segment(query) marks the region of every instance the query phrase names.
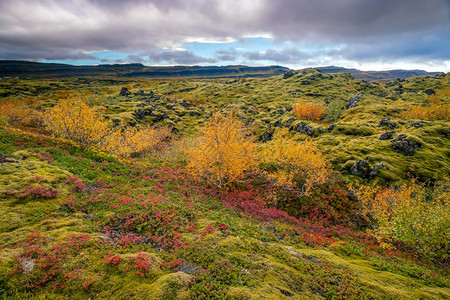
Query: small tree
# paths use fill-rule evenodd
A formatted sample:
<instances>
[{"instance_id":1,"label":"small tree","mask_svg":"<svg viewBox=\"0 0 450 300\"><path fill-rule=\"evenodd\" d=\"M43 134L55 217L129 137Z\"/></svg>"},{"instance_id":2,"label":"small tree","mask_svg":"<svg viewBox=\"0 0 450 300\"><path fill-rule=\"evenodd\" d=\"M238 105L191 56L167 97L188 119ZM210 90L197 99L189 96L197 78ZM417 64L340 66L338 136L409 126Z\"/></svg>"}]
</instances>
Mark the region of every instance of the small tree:
<instances>
[{"instance_id":1,"label":"small tree","mask_svg":"<svg viewBox=\"0 0 450 300\"><path fill-rule=\"evenodd\" d=\"M327 107L327 112L326 117L327 121L334 121L338 120L341 116L342 112L342 106L339 100L335 100L331 102L330 102Z\"/></svg>"},{"instance_id":2,"label":"small tree","mask_svg":"<svg viewBox=\"0 0 450 300\"><path fill-rule=\"evenodd\" d=\"M200 136L196 138L193 145L184 149L188 159L187 170L195 177L199 179L205 179L217 186L222 186L238 180L244 176L245 171L251 170L256 164L255 142L247 139L243 124L231 115L224 116L216 112L200 131Z\"/></svg>"},{"instance_id":3,"label":"small tree","mask_svg":"<svg viewBox=\"0 0 450 300\"><path fill-rule=\"evenodd\" d=\"M77 95L71 94L66 94L58 102L55 106L45 111L41 114L43 123L46 127L53 135L73 141L85 148L97 145L102 142L105 138L113 132L113 128L103 119L104 107L90 107L87 103L85 99Z\"/></svg>"},{"instance_id":4,"label":"small tree","mask_svg":"<svg viewBox=\"0 0 450 300\"><path fill-rule=\"evenodd\" d=\"M309 194L313 185L325 183L329 179L330 171L330 166L328 162L318 150L315 141L308 139L300 143L294 140L287 129L281 129L276 132L272 141L261 145L259 153L261 161L267 165L266 170L262 172L270 179L274 181L277 185L288 187L294 187L301 183L304 194Z\"/></svg>"}]
</instances>

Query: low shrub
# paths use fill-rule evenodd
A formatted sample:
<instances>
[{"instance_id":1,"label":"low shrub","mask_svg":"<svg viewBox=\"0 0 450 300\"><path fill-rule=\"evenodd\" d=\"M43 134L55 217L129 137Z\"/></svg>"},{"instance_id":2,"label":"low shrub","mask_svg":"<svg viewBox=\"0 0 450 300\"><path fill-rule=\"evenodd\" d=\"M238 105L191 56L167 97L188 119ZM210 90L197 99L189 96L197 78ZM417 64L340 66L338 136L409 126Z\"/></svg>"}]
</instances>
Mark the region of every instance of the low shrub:
<instances>
[{"instance_id":1,"label":"low shrub","mask_svg":"<svg viewBox=\"0 0 450 300\"><path fill-rule=\"evenodd\" d=\"M303 100L301 100L298 104L294 104L293 108L293 112L298 118L307 120L316 121L316 122L320 120L327 113L325 109L321 107L311 104L307 103Z\"/></svg>"},{"instance_id":2,"label":"low shrub","mask_svg":"<svg viewBox=\"0 0 450 300\"><path fill-rule=\"evenodd\" d=\"M430 258L436 263L441 265L448 262L450 250L450 242L448 217L450 212L448 193L444 187L436 187L431 191L419 184L414 179L409 182L404 184L398 188L388 188L380 186L375 183L371 185L356 185L351 187L362 204L364 212L370 216L375 222L375 228L374 233L380 241L394 243L397 241L403 242L411 247L420 255Z\"/></svg>"}]
</instances>

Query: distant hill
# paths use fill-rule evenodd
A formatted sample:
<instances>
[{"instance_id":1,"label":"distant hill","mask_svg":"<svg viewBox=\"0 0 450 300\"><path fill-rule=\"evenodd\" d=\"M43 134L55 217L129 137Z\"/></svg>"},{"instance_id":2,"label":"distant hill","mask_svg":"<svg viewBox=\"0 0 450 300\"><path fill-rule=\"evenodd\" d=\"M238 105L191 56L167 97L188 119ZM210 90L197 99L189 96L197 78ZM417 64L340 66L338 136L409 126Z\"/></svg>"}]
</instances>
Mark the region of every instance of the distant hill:
<instances>
[{"instance_id":1,"label":"distant hill","mask_svg":"<svg viewBox=\"0 0 450 300\"><path fill-rule=\"evenodd\" d=\"M105 65L83 66L76 66L65 64L43 63L36 62L18 61L0 60L0 77L50 78L73 77L81 76L86 77L109 77L144 78L164 79L169 78L229 78L268 77L283 74L290 69L278 66L251 67L238 65L232 66L159 66L160 67L145 66L141 64L121 64Z\"/></svg>"},{"instance_id":2,"label":"distant hill","mask_svg":"<svg viewBox=\"0 0 450 300\"><path fill-rule=\"evenodd\" d=\"M369 81L386 81L395 79L399 78L404 79L412 77L421 76L434 76L440 72L429 72L422 70L403 70L399 69L395 70L379 71L361 71L357 69L352 68L348 68L333 66L328 66L326 67L318 67L313 69L319 70L324 73L350 73L356 79L364 80Z\"/></svg>"},{"instance_id":3,"label":"distant hill","mask_svg":"<svg viewBox=\"0 0 450 300\"><path fill-rule=\"evenodd\" d=\"M241 65L221 66L147 66L138 63L134 64L114 64L96 65L76 66L67 64L45 63L22 61L0 60L0 77L44 78L82 77L113 78L149 78L154 79L187 78L205 79L210 78L234 78L267 77L279 75L286 73L290 69L280 66L267 66L253 67ZM434 76L439 72L428 72L421 70L399 70L377 71L361 71L356 69L333 66L327 66L325 67L307 68L319 70L324 73L350 73L356 79L371 81L386 81L399 78L404 79L417 76Z\"/></svg>"}]
</instances>

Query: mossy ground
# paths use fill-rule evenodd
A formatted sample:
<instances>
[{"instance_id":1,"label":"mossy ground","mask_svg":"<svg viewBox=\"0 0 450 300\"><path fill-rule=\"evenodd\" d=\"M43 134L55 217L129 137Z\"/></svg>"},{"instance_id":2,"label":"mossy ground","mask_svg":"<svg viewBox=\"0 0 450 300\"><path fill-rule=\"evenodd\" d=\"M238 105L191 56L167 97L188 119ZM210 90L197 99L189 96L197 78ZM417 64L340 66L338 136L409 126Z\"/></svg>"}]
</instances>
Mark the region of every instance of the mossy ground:
<instances>
[{"instance_id":1,"label":"mossy ground","mask_svg":"<svg viewBox=\"0 0 450 300\"><path fill-rule=\"evenodd\" d=\"M380 248L365 234L348 235L343 227L325 228L319 224L308 223L306 219L295 219L275 209L262 216L251 213L251 209L235 207L222 194L191 181L176 162L151 158L124 160L102 153L80 149L72 144L31 132L5 128L0 130L1 145L0 152L10 154L14 161L2 165L0 176L2 184L0 248L0 295L6 299L58 299L68 297L75 299L206 299L211 298L234 299L368 299L375 298L398 299L442 299L450 297L446 270L412 260L403 254L391 254ZM20 198L17 192L31 183L48 185L60 192L57 197L49 199L34 197Z\"/></svg>"},{"instance_id":2,"label":"mossy ground","mask_svg":"<svg viewBox=\"0 0 450 300\"><path fill-rule=\"evenodd\" d=\"M398 184L410 174L424 181L436 181L447 177L450 172L449 157L449 130L447 121L425 121L422 127L414 127L409 121L417 122L421 120L404 120L399 117L400 112L414 105L426 105L430 91L436 93L444 104L450 104L448 75L417 77L380 83L370 83L354 79L348 74L325 74L312 69L301 71L286 79L281 76L259 79L228 79L142 80L112 80L78 79L50 80L18 80L0 81L0 92L5 98L16 99L33 97L41 101L41 105L53 105L59 90L69 90L88 94L92 104L104 104L107 108L106 115L117 122L124 121L131 124L142 123L172 127L178 136L195 135L198 127L210 117L213 111L233 110L258 138L270 124L272 130L278 127L296 128L297 123L304 122L312 128L319 145L333 163L334 168L346 176L350 174L347 167L353 162L363 158L373 166L383 164L377 177L385 182ZM297 119L290 109L301 99L329 109L329 121L318 123ZM391 141L400 134L404 134L421 142L423 146L410 157L394 152ZM355 108L345 109L346 102L358 93L360 100ZM381 133L396 130L392 139L379 140ZM122 87L128 87L130 96L119 96ZM388 117L391 128L379 125L380 121ZM300 141L308 136L303 133L295 133ZM335 127L331 130L327 130L331 124Z\"/></svg>"},{"instance_id":3,"label":"mossy ground","mask_svg":"<svg viewBox=\"0 0 450 300\"><path fill-rule=\"evenodd\" d=\"M339 211L356 204L340 203L330 189L301 203L326 211L332 209L335 216L332 222L305 214L307 208L278 202L278 208L268 200L272 196L256 178L250 178L254 190L243 184L235 187L236 191L228 193L201 185L185 174L183 156L179 148L189 139L179 140L169 149L163 149L156 155L125 160L102 152L81 149L69 142L48 137L37 128L18 129L4 126L0 128L0 154L7 154L9 159L0 166L0 297L10 299L181 299L450 299L448 269L438 267L402 251L384 250L370 234L354 227L347 219L339 221ZM348 167L362 158L372 166L384 163L377 176L388 182L401 182L409 171L423 180L444 180L449 172L448 121L426 121L423 127L416 127L397 117L399 112L413 104L424 104L428 97L426 88L440 93L448 89L448 81L442 76L394 81L379 85L355 80L346 74L323 74L314 70L306 70L286 79L281 76L262 79L241 79L140 81L88 80L73 79L57 80L16 80L0 81L0 91L5 99L37 98L42 106L54 105L59 89L88 93L93 104L105 103L108 118L176 128L178 137L190 136L216 111L234 111L257 137L270 125L294 127L304 121L313 129L320 148L332 162L335 169L349 179ZM300 98L320 106L335 103L334 121L317 123L297 119L290 109ZM396 135L403 134L424 145L410 157L393 151L391 140L379 140L381 134L392 129L386 126L378 127L380 120L388 117L396 127ZM355 109L341 109L358 92L361 100ZM129 97L117 96L124 85L133 93ZM308 137L304 134L292 131L300 141ZM328 198L331 207L321 203ZM448 95L441 100L448 104Z\"/></svg>"}]
</instances>

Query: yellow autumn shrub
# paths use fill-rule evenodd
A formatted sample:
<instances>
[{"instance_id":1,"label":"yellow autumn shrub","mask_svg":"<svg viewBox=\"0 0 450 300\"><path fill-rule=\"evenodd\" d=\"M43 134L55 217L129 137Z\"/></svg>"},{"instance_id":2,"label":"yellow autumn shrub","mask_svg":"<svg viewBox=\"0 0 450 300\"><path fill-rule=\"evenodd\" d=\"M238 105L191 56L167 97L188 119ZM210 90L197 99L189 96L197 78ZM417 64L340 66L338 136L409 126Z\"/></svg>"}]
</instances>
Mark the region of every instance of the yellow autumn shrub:
<instances>
[{"instance_id":1,"label":"yellow autumn shrub","mask_svg":"<svg viewBox=\"0 0 450 300\"><path fill-rule=\"evenodd\" d=\"M201 128L200 133L191 146L186 147L184 150L188 160L187 171L197 179L205 179L217 186L223 186L236 181L242 178L247 170L251 170L256 164L256 158L255 143L247 138L243 124L231 115L224 116L216 112L207 123Z\"/></svg>"},{"instance_id":2,"label":"yellow autumn shrub","mask_svg":"<svg viewBox=\"0 0 450 300\"><path fill-rule=\"evenodd\" d=\"M121 129L113 131L110 135L106 136L104 140L101 144L101 149L122 156L130 156L133 154L138 154L149 150L157 146L170 136L170 132L168 128L156 129L148 125L146 126L137 126L122 126Z\"/></svg>"},{"instance_id":3,"label":"yellow autumn shrub","mask_svg":"<svg viewBox=\"0 0 450 300\"><path fill-rule=\"evenodd\" d=\"M278 130L274 135L273 139L259 147L259 153L260 161L268 166L262 171L264 175L278 185L288 187L295 187L300 182L303 186L303 193L308 194L314 185L324 183L329 179L330 173L330 165L318 149L315 141L310 138L300 143L294 140L294 139L287 129L283 128Z\"/></svg>"},{"instance_id":4,"label":"yellow autumn shrub","mask_svg":"<svg viewBox=\"0 0 450 300\"><path fill-rule=\"evenodd\" d=\"M450 212L448 191L445 186L437 187L431 192L423 186L419 184L413 179L409 182L405 183L399 188L379 186L375 183L368 185L357 184L350 187L361 202L364 213L371 216L376 222L375 234L380 241L386 241L391 242L400 241L405 243L414 248L418 254L432 258L436 262L449 260L450 242Z\"/></svg>"},{"instance_id":5,"label":"yellow autumn shrub","mask_svg":"<svg viewBox=\"0 0 450 300\"><path fill-rule=\"evenodd\" d=\"M86 98L76 94L68 92L66 93L62 92L58 95L62 97L54 107L48 109L41 113L42 122L47 129L55 136L70 140L80 145L84 148L94 147L122 156L128 156L150 150L167 137L168 133L166 130L160 130L154 129L149 126L126 126L123 124L116 126L102 117L105 110L104 106L89 106Z\"/></svg>"},{"instance_id":6,"label":"yellow autumn shrub","mask_svg":"<svg viewBox=\"0 0 450 300\"><path fill-rule=\"evenodd\" d=\"M104 107L90 107L84 98L78 95L69 94L65 97L61 98L55 106L42 112L42 121L45 127L55 136L67 139L75 142L85 148L97 145L102 142L105 138L113 132L113 128L103 119Z\"/></svg>"}]
</instances>

